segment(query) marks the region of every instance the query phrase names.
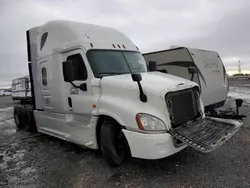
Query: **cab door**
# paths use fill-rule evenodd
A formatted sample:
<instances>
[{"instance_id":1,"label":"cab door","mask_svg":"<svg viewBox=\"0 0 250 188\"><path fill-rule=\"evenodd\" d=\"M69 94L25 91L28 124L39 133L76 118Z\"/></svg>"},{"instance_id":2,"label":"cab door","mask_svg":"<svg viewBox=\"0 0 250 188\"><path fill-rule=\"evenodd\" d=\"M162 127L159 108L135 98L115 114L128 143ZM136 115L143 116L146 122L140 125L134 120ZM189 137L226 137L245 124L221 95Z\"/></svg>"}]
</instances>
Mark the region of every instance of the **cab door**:
<instances>
[{"instance_id":1,"label":"cab door","mask_svg":"<svg viewBox=\"0 0 250 188\"><path fill-rule=\"evenodd\" d=\"M68 112L72 117L72 121L68 123L72 128L71 131L71 140L77 140L77 142L83 142L84 146L88 141L93 139L92 132L92 127L89 126L92 118L92 112L94 101L93 93L91 85L91 80L93 77L92 71L89 66L88 61L84 52L82 49L74 49L74 50L63 53L63 61L72 62L76 62L80 64L75 74L79 75L77 79L71 83L65 83L69 89L67 99L69 108ZM80 85L82 86L80 90Z\"/></svg>"},{"instance_id":2,"label":"cab door","mask_svg":"<svg viewBox=\"0 0 250 188\"><path fill-rule=\"evenodd\" d=\"M64 61L68 61L77 62L81 65L78 69L79 72L75 73L79 75L79 78L71 83L67 83L70 87L69 91L68 102L69 107L71 107L70 110L71 111L75 113L80 114L86 117L90 114L92 108L93 102L93 97L92 93L91 80L93 77L92 71L87 62L88 62L84 52L82 49L78 49L65 53L64 54ZM80 87L81 84L83 87L81 90Z\"/></svg>"}]
</instances>

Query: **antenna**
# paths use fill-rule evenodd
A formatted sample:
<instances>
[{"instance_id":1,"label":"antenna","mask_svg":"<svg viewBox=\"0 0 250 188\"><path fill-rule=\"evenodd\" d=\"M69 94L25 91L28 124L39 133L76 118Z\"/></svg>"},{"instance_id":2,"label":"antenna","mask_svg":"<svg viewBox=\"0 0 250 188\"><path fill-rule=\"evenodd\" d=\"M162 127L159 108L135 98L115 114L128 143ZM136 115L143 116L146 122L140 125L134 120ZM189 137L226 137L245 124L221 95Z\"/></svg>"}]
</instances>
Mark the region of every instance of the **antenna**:
<instances>
[{"instance_id":1,"label":"antenna","mask_svg":"<svg viewBox=\"0 0 250 188\"><path fill-rule=\"evenodd\" d=\"M240 75L241 73L241 62L239 60L238 65L238 71Z\"/></svg>"}]
</instances>

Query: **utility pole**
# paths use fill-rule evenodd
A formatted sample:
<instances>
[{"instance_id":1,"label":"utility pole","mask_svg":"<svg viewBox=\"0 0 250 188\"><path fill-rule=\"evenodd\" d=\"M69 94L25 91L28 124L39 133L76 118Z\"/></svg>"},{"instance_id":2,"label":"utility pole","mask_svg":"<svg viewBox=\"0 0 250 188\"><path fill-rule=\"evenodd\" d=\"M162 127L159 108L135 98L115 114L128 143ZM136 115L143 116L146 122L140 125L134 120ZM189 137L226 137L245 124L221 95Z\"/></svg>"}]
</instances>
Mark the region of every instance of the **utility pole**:
<instances>
[{"instance_id":1,"label":"utility pole","mask_svg":"<svg viewBox=\"0 0 250 188\"><path fill-rule=\"evenodd\" d=\"M238 71L240 75L241 73L241 62L239 60L238 65Z\"/></svg>"}]
</instances>

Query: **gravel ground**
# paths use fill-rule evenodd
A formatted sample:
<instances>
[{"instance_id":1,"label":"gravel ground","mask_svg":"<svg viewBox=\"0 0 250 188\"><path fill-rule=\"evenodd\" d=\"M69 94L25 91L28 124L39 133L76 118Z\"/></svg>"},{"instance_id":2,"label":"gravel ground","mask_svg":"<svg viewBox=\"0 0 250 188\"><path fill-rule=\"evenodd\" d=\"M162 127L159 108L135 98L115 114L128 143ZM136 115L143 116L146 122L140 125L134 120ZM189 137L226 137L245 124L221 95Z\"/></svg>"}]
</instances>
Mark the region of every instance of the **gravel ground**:
<instances>
[{"instance_id":1,"label":"gravel ground","mask_svg":"<svg viewBox=\"0 0 250 188\"><path fill-rule=\"evenodd\" d=\"M120 166L115 168L110 168L98 152L92 150L84 149L80 147L40 133L32 134L21 131L17 131L14 125L13 118L12 102L10 97L0 97L0 187L7 188L46 188L57 187L55 188L70 187L76 188L85 187L170 187L183 188L218 187L222 188L226 187L241 188L250 187L250 125L250 111L249 104L245 103L241 112L246 113L249 117L245 119L244 125L238 133L222 146L210 153L204 154L191 148L187 148L172 156L159 160L148 160L130 159Z\"/></svg>"}]
</instances>

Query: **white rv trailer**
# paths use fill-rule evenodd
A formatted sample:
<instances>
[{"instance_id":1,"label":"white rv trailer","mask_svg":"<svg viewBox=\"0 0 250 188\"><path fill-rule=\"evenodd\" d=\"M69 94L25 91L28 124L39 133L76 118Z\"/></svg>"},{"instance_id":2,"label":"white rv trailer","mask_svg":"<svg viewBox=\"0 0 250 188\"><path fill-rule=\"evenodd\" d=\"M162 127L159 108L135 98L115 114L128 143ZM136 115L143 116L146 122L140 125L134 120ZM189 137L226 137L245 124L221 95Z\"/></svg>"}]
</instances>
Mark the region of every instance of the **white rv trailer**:
<instances>
[{"instance_id":1,"label":"white rv trailer","mask_svg":"<svg viewBox=\"0 0 250 188\"><path fill-rule=\"evenodd\" d=\"M211 109L217 108L223 106L225 101L227 97L229 87L226 73L225 68L221 59L217 52L213 51L183 47L179 47L175 48L172 48L165 50L147 53L143 54L144 57L147 63L150 61L155 61L157 65L157 71L163 72L184 78L191 80L191 79L199 85L201 89L202 100L204 105L207 109ZM192 70L190 73L190 68L195 68L195 71L192 77Z\"/></svg>"},{"instance_id":2,"label":"white rv trailer","mask_svg":"<svg viewBox=\"0 0 250 188\"><path fill-rule=\"evenodd\" d=\"M151 64L152 70L148 72L145 60L134 43L123 34L111 28L75 22L63 21L52 21L27 31L27 41L29 66L32 94L32 106L27 105L14 107L14 117L17 127L32 132L37 131L94 149L100 149L103 155L111 165L118 165L125 159L126 154L136 158L157 159L166 157L180 151L189 145L202 152L210 152L222 144L237 132L242 125L242 120L224 120L208 118L204 116L204 108L200 95L199 85L189 80L155 71L155 64Z\"/></svg>"},{"instance_id":3,"label":"white rv trailer","mask_svg":"<svg viewBox=\"0 0 250 188\"><path fill-rule=\"evenodd\" d=\"M30 99L31 99L31 88L29 76L25 76L23 77L17 78L13 80L12 81L12 99L15 100L20 100L22 102L26 101Z\"/></svg>"}]
</instances>

